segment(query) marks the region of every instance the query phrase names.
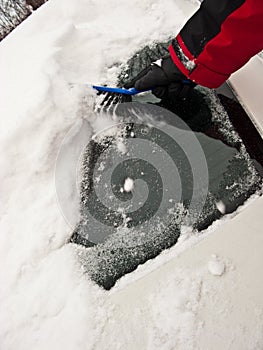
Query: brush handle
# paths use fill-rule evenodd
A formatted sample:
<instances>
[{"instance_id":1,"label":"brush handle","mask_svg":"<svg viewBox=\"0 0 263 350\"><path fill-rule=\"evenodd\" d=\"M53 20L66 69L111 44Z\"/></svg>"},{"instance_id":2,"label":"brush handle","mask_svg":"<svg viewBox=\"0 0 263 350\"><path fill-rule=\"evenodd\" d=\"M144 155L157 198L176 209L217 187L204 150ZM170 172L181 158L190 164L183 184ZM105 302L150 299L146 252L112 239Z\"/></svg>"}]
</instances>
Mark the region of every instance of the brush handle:
<instances>
[{"instance_id":1,"label":"brush handle","mask_svg":"<svg viewBox=\"0 0 263 350\"><path fill-rule=\"evenodd\" d=\"M134 88L127 89L123 88L111 87L106 86L102 86L92 85L93 89L94 89L98 91L105 92L116 93L126 95L136 95L143 92L152 90L152 88L145 90L138 90ZM185 84L189 84L191 83L190 80L189 80L185 79L187 80L182 80L182 83Z\"/></svg>"},{"instance_id":2,"label":"brush handle","mask_svg":"<svg viewBox=\"0 0 263 350\"><path fill-rule=\"evenodd\" d=\"M134 88L127 89L123 88L112 87L104 86L100 86L92 85L93 88L98 91L104 92L108 92L121 94L130 95L135 95L142 92L147 91L151 91L149 90L140 91Z\"/></svg>"}]
</instances>

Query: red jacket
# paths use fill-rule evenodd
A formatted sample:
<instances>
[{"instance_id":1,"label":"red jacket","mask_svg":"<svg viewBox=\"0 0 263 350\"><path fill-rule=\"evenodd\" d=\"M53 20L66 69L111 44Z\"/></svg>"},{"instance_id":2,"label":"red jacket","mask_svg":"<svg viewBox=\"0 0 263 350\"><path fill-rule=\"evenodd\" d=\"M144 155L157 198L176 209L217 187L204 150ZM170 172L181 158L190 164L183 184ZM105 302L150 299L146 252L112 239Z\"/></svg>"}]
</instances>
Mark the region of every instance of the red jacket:
<instances>
[{"instance_id":1,"label":"red jacket","mask_svg":"<svg viewBox=\"0 0 263 350\"><path fill-rule=\"evenodd\" d=\"M230 75L241 67L253 56L263 49L263 0L204 0L201 5L199 10L191 17L169 47L170 54L174 62L184 75L198 84L211 88L215 88L221 85Z\"/></svg>"}]
</instances>

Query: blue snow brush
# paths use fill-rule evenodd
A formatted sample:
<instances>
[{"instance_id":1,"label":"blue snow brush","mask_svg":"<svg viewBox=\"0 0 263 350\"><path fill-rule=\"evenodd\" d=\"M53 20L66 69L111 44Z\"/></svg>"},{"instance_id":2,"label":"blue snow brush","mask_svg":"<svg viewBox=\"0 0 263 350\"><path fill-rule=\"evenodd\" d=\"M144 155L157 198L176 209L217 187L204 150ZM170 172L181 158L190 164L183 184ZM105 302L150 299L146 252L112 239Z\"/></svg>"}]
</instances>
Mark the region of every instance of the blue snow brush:
<instances>
[{"instance_id":1,"label":"blue snow brush","mask_svg":"<svg viewBox=\"0 0 263 350\"><path fill-rule=\"evenodd\" d=\"M139 94L140 93L147 91L149 91L152 89L147 90L143 90L143 91L132 88L128 89L122 88L113 87L103 86L92 85L93 89L94 89L100 92L109 93L113 93L125 95L130 95L130 96Z\"/></svg>"},{"instance_id":2,"label":"blue snow brush","mask_svg":"<svg viewBox=\"0 0 263 350\"><path fill-rule=\"evenodd\" d=\"M99 103L100 105L96 107L99 109L102 107L107 107L111 106L115 104L126 102L131 102L132 100L132 96L136 95L145 91L150 91L150 89L148 90L141 91L134 88L125 89L125 88L114 87L102 86L92 85L93 89L95 89L96 90L98 95L102 95L103 96L103 100Z\"/></svg>"},{"instance_id":3,"label":"blue snow brush","mask_svg":"<svg viewBox=\"0 0 263 350\"><path fill-rule=\"evenodd\" d=\"M100 106L110 106L114 104L125 102L131 102L132 100L132 96L148 91L150 91L154 88L150 88L146 90L138 90L135 88L128 88L130 89L116 87L100 86L96 85L92 85L93 89L97 90L98 94L99 95L103 95L104 97L103 101L100 104ZM187 85L192 83L190 80L186 79L187 80L182 80L182 83Z\"/></svg>"}]
</instances>

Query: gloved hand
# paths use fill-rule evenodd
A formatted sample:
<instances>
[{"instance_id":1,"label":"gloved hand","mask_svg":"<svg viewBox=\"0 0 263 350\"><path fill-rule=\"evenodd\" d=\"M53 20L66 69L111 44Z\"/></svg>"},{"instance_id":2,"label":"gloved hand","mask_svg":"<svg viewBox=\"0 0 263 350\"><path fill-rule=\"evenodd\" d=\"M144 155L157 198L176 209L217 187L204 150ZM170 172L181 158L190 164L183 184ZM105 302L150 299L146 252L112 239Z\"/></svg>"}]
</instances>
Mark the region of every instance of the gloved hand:
<instances>
[{"instance_id":1,"label":"gloved hand","mask_svg":"<svg viewBox=\"0 0 263 350\"><path fill-rule=\"evenodd\" d=\"M186 78L180 71L172 60L170 56L165 56L144 69L133 79L123 86L126 88L134 87L138 90L146 90L151 89L153 94L158 98L162 99L179 97L180 98L186 98L190 93L190 92L196 84Z\"/></svg>"}]
</instances>

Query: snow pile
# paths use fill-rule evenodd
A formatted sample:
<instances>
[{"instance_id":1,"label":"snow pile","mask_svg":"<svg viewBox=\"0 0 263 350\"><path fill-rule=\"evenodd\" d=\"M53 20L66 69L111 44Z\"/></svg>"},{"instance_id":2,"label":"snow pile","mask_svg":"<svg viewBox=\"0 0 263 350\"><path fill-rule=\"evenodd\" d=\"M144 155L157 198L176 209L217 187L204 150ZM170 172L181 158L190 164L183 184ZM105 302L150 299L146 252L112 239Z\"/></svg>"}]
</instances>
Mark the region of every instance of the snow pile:
<instances>
[{"instance_id":1,"label":"snow pile","mask_svg":"<svg viewBox=\"0 0 263 350\"><path fill-rule=\"evenodd\" d=\"M93 113L93 92L84 83L114 83L120 66L140 47L155 40L163 40L177 32L185 19L175 1L169 0L164 7L161 0L132 1L120 4L119 0L103 1L82 0L77 2L70 0L50 0L1 42L0 51L1 96L0 105L1 124L0 133L2 154L0 167L1 189L1 235L0 239L1 279L0 301L1 305L0 325L0 341L2 349L75 349L92 348L100 336L110 308L106 304L107 296L79 273L73 247L65 245L72 232L59 209L56 199L54 172L57 156L64 137L75 124L81 129L84 120L89 125L91 134L96 128L97 122ZM64 201L74 202L73 194L69 191ZM85 93L85 106L82 100Z\"/></svg>"}]
</instances>

